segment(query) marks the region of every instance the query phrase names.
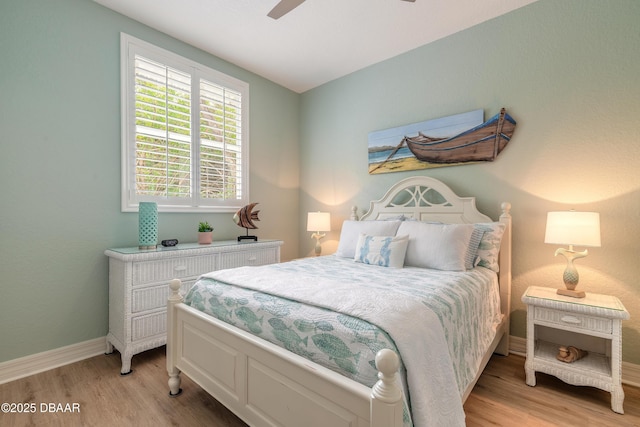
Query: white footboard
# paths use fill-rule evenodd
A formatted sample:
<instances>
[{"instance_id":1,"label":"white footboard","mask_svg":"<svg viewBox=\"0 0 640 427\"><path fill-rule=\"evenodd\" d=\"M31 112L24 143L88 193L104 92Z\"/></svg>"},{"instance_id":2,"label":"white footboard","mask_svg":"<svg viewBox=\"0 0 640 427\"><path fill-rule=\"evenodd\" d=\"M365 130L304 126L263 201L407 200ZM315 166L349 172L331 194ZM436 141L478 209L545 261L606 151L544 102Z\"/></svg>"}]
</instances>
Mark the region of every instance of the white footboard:
<instances>
[{"instance_id":1,"label":"white footboard","mask_svg":"<svg viewBox=\"0 0 640 427\"><path fill-rule=\"evenodd\" d=\"M402 401L401 390L395 379L400 364L397 356L392 350L381 350L376 357L376 365L380 373L378 383L371 389L277 346L183 304L179 291L181 283L176 279L170 283L171 295L168 301L167 326L167 367L169 378L170 395L180 394L180 372L184 373L239 417L252 426L324 427L328 426L373 427L402 427Z\"/></svg>"}]
</instances>

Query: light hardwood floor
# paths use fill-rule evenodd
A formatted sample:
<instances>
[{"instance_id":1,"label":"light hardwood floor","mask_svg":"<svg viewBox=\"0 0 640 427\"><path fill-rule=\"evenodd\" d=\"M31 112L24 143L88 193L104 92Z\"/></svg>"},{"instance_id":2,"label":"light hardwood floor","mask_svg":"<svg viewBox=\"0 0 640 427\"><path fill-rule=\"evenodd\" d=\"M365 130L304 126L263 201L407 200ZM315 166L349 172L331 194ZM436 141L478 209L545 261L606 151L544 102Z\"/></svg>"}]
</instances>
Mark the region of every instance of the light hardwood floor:
<instances>
[{"instance_id":1,"label":"light hardwood floor","mask_svg":"<svg viewBox=\"0 0 640 427\"><path fill-rule=\"evenodd\" d=\"M238 427L247 426L187 378L183 376L183 394L176 398L169 398L164 353L164 347L135 355L133 362L133 375L119 376L120 363L119 354L99 356L9 383L0 386L0 402L35 403L36 413L0 413L0 426L205 426ZM569 386L549 375L537 374L538 384L535 388L526 386L524 380L524 358L510 354L510 357L494 356L464 406L467 417L467 426L640 426L640 389L625 386L624 416L610 411L610 395L603 391L591 388ZM78 404L79 412L63 412L51 413L48 403L67 405L73 410L73 403Z\"/></svg>"}]
</instances>

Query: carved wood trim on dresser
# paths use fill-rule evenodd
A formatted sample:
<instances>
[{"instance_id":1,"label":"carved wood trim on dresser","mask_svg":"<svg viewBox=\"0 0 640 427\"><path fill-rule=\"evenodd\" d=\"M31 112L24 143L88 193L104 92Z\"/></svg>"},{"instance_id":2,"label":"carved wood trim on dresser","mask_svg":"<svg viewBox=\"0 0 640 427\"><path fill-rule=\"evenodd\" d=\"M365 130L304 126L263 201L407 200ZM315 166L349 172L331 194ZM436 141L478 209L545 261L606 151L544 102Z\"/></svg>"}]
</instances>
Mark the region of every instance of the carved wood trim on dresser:
<instances>
[{"instance_id":1,"label":"carved wood trim on dresser","mask_svg":"<svg viewBox=\"0 0 640 427\"><path fill-rule=\"evenodd\" d=\"M201 274L222 269L252 265L262 265L280 262L280 248L283 242L278 240L261 240L256 242L219 241L209 245L201 245L189 243L166 248L160 246L154 250L140 250L136 248L119 248L109 249L104 252L109 258L109 332L106 339L106 353L112 353L114 347L120 352L122 361L121 374L125 375L131 372L131 360L134 355L146 350L161 346L166 343L166 307L169 290L167 284L170 280L178 278L182 281L181 294L185 294Z\"/></svg>"}]
</instances>

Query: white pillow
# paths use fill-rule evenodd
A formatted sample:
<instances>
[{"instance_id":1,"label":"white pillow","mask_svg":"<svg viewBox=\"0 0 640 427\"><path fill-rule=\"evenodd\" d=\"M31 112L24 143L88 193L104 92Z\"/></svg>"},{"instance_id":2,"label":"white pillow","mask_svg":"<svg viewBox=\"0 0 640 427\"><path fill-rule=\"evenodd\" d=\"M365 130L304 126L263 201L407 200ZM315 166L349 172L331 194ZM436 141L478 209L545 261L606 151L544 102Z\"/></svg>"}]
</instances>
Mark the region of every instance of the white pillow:
<instances>
[{"instance_id":1,"label":"white pillow","mask_svg":"<svg viewBox=\"0 0 640 427\"><path fill-rule=\"evenodd\" d=\"M478 260L477 265L483 267L499 272L499 255L501 240L506 228L506 224L499 222L493 222L491 223L479 223L475 224L476 228L483 231L483 235L477 250L477 254Z\"/></svg>"},{"instance_id":2,"label":"white pillow","mask_svg":"<svg viewBox=\"0 0 640 427\"><path fill-rule=\"evenodd\" d=\"M356 248L354 260L358 262L385 267L398 268L403 268L404 262L409 236L370 236L361 232Z\"/></svg>"},{"instance_id":3,"label":"white pillow","mask_svg":"<svg viewBox=\"0 0 640 427\"><path fill-rule=\"evenodd\" d=\"M373 236L395 236L401 221L394 220L390 221L380 220L366 221L345 220L342 227L339 244L336 253L337 256L350 258L354 258L356 246L361 233L367 234Z\"/></svg>"},{"instance_id":4,"label":"white pillow","mask_svg":"<svg viewBox=\"0 0 640 427\"><path fill-rule=\"evenodd\" d=\"M466 270L465 260L469 247L471 237L474 228L473 224L441 224L416 221L405 221L400 224L398 231L399 235L409 234L409 242L404 265L417 267L451 271L462 271Z\"/></svg>"}]
</instances>

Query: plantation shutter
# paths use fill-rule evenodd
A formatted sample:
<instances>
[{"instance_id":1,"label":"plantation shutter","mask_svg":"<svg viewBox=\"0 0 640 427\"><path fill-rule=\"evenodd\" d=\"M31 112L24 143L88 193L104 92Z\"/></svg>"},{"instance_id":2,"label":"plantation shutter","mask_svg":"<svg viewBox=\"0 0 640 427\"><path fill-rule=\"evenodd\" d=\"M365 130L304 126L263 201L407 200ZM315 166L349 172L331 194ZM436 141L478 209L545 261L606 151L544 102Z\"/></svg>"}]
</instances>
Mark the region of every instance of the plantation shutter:
<instances>
[{"instance_id":1,"label":"plantation shutter","mask_svg":"<svg viewBox=\"0 0 640 427\"><path fill-rule=\"evenodd\" d=\"M201 79L200 84L200 190L202 199L241 199L242 193L242 95L238 92Z\"/></svg>"},{"instance_id":2,"label":"plantation shutter","mask_svg":"<svg viewBox=\"0 0 640 427\"><path fill-rule=\"evenodd\" d=\"M137 55L135 59L135 144L136 148L135 163L135 182L136 194L140 196L151 196L167 198L191 198L191 161L192 151L191 110L191 75Z\"/></svg>"}]
</instances>

